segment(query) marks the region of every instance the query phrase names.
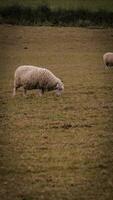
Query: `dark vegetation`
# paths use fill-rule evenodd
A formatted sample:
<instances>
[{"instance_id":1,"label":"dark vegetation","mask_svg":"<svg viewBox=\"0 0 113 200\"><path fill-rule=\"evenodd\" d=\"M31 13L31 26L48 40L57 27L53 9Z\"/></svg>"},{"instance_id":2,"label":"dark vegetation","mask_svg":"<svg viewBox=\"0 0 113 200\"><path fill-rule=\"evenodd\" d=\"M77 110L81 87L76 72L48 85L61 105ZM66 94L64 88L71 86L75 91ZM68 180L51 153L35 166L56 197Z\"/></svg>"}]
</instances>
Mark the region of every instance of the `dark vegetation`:
<instances>
[{"instance_id":1,"label":"dark vegetation","mask_svg":"<svg viewBox=\"0 0 113 200\"><path fill-rule=\"evenodd\" d=\"M113 13L112 11L102 10L93 11L77 8L79 9L73 10L75 9L71 10L61 9L61 8L53 10L46 5L42 5L34 8L27 6L15 5L11 5L13 6L1 7L0 10L0 23L15 24L20 25L18 24L25 25L36 25L62 26L96 26L113 27Z\"/></svg>"}]
</instances>

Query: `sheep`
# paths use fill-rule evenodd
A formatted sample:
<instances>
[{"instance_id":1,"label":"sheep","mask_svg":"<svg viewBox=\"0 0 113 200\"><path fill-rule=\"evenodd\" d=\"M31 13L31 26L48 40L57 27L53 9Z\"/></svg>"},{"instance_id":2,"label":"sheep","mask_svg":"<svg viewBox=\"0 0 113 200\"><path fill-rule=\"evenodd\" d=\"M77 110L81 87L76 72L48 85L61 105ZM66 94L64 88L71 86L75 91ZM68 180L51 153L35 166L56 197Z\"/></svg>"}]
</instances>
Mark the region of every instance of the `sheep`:
<instances>
[{"instance_id":1,"label":"sheep","mask_svg":"<svg viewBox=\"0 0 113 200\"><path fill-rule=\"evenodd\" d=\"M27 65L22 65L24 66L19 66L16 70L14 76L14 81L13 96L17 95L16 94L17 89L21 87L23 88L23 95L26 96L27 90L37 89L39 96L41 96L43 95L45 91L50 91L55 90L57 95L59 96L64 89L64 85L62 81L58 78L49 70L48 69L35 66Z\"/></svg>"},{"instance_id":2,"label":"sheep","mask_svg":"<svg viewBox=\"0 0 113 200\"><path fill-rule=\"evenodd\" d=\"M113 65L113 53L109 52L107 54L106 52L103 56L103 60L106 67L112 67Z\"/></svg>"}]
</instances>

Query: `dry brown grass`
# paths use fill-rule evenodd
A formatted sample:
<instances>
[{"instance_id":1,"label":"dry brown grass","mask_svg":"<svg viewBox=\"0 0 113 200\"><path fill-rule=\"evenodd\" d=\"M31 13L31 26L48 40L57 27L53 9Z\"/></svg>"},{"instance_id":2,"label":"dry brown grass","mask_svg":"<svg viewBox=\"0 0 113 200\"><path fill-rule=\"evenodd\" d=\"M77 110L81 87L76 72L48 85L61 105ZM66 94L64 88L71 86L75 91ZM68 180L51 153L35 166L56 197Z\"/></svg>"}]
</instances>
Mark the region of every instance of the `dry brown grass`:
<instances>
[{"instance_id":1,"label":"dry brown grass","mask_svg":"<svg viewBox=\"0 0 113 200\"><path fill-rule=\"evenodd\" d=\"M0 136L0 199L5 200L42 200L58 200L113 200L113 69L107 70L103 67L102 56L105 51L113 51L113 34L111 29L96 29L74 28L30 27L12 26L2 25L0 28L0 78L1 82L0 87L0 119L1 123ZM27 98L23 98L20 91L15 98L12 98L13 78L13 73L17 66L23 64L28 64L46 66L62 79L65 85L65 89L64 93L59 99L53 92L45 94L42 98L37 97L36 91L29 92Z\"/></svg>"}]
</instances>

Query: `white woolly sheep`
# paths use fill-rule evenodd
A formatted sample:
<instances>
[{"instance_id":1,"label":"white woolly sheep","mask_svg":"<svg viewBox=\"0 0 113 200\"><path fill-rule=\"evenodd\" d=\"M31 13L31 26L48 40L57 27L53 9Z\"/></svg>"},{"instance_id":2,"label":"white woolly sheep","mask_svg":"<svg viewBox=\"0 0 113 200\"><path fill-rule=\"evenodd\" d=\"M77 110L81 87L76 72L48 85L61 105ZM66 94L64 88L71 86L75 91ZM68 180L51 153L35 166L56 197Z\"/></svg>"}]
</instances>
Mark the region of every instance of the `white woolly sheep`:
<instances>
[{"instance_id":1,"label":"white woolly sheep","mask_svg":"<svg viewBox=\"0 0 113 200\"><path fill-rule=\"evenodd\" d=\"M50 91L55 90L57 95L60 95L61 93L64 89L64 85L61 80L54 75L51 71L47 69L34 66L28 65L22 65L24 66L19 66L16 70L14 76L14 83L13 96L17 95L16 94L17 89L21 87L23 88L23 94L25 97L27 90L37 89L39 93L39 94L41 97L43 93L44 94L45 91Z\"/></svg>"},{"instance_id":2,"label":"white woolly sheep","mask_svg":"<svg viewBox=\"0 0 113 200\"><path fill-rule=\"evenodd\" d=\"M104 64L108 67L112 67L113 65L113 53L109 52L107 54L106 52L103 56L103 58Z\"/></svg>"}]
</instances>

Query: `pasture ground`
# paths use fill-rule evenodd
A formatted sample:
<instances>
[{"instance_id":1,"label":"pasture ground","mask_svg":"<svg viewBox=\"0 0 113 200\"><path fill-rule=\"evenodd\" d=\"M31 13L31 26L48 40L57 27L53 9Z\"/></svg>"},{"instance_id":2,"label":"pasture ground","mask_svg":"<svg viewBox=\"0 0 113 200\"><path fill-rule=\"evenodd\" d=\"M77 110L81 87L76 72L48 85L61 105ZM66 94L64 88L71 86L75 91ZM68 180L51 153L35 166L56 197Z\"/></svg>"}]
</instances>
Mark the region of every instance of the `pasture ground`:
<instances>
[{"instance_id":1,"label":"pasture ground","mask_svg":"<svg viewBox=\"0 0 113 200\"><path fill-rule=\"evenodd\" d=\"M1 25L0 30L0 127L0 199L5 200L59 200L113 200L113 69L105 69L103 64L102 57L103 53L107 51L113 51L113 29L107 29L66 28L44 27L28 27ZM20 90L16 97L12 99L13 79L13 75L17 65L28 64L47 67L63 80L65 87L65 91L61 97L56 97L54 92L46 93L42 98L38 97L36 91L30 91L25 99Z\"/></svg>"}]
</instances>

